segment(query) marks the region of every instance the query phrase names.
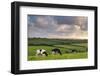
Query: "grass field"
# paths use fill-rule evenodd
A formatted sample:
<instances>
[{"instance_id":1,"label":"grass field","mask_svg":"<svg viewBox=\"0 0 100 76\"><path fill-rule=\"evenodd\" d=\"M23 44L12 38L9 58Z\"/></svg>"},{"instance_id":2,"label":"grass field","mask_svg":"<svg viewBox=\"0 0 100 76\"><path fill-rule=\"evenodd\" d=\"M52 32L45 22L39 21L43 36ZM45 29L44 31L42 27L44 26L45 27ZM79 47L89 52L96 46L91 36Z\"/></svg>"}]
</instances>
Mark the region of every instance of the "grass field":
<instances>
[{"instance_id":1,"label":"grass field","mask_svg":"<svg viewBox=\"0 0 100 76\"><path fill-rule=\"evenodd\" d=\"M88 53L87 47L88 49L87 44L87 40L77 40L73 39L75 40L71 39L54 39L40 38L29 38L28 41L28 61L37 60L49 60L64 59L81 59L89 57L88 56L87 51ZM38 49L45 49L47 52L48 53L48 57L45 56L41 57L37 57L36 54L36 50ZM51 50L55 48L59 48L61 50L62 54L63 55L53 55L51 54ZM72 53L71 50L74 49L78 51L76 53Z\"/></svg>"},{"instance_id":2,"label":"grass field","mask_svg":"<svg viewBox=\"0 0 100 76\"><path fill-rule=\"evenodd\" d=\"M82 53L70 54L72 53L68 54L58 55L49 55L48 57L44 57L43 55L43 57L33 56L29 56L28 58L29 62L31 60L51 60L55 59L53 60L60 59L80 59L87 58L87 53L85 52L86 53Z\"/></svg>"}]
</instances>

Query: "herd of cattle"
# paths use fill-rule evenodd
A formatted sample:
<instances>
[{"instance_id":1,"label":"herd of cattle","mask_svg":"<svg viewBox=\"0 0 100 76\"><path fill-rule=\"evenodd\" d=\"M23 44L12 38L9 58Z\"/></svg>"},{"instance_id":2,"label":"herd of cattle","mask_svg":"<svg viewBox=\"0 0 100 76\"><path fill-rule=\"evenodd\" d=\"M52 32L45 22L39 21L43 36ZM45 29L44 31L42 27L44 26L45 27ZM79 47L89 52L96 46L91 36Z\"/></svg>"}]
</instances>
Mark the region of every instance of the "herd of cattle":
<instances>
[{"instance_id":1,"label":"herd of cattle","mask_svg":"<svg viewBox=\"0 0 100 76\"><path fill-rule=\"evenodd\" d=\"M48 54L46 50L42 49L38 49L36 52L36 56L48 56ZM51 52L53 55L60 54L58 55L62 55L62 53L60 49L56 48L54 49L52 49ZM73 53L77 52L77 50L71 50L71 53Z\"/></svg>"}]
</instances>

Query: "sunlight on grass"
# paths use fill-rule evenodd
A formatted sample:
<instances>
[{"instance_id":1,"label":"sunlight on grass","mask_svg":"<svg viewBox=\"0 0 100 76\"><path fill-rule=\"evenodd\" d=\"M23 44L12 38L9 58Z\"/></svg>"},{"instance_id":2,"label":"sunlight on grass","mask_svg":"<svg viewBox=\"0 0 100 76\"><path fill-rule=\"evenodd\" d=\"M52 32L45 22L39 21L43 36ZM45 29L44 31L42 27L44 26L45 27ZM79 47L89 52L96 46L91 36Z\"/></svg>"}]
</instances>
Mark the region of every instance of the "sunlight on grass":
<instances>
[{"instance_id":1,"label":"sunlight on grass","mask_svg":"<svg viewBox=\"0 0 100 76\"><path fill-rule=\"evenodd\" d=\"M58 55L49 55L48 57L44 56L38 57L40 56L28 56L28 60L30 61L31 60L50 60L63 59L82 59L87 58L87 52L85 53L75 53L71 54L73 53L68 54Z\"/></svg>"}]
</instances>

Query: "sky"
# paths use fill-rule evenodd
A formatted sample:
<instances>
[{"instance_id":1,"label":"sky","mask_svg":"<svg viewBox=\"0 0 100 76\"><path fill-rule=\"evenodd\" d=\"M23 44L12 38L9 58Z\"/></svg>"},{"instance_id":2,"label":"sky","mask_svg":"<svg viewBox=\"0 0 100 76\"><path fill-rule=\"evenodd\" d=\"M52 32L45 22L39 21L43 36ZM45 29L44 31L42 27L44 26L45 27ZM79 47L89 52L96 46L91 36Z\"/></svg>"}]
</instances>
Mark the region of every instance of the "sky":
<instances>
[{"instance_id":1,"label":"sky","mask_svg":"<svg viewBox=\"0 0 100 76\"><path fill-rule=\"evenodd\" d=\"M45 15L29 15L27 16L28 28L28 38L35 38L33 37L38 38L50 38L65 39L87 39L88 35L88 17L84 16L61 16Z\"/></svg>"}]
</instances>

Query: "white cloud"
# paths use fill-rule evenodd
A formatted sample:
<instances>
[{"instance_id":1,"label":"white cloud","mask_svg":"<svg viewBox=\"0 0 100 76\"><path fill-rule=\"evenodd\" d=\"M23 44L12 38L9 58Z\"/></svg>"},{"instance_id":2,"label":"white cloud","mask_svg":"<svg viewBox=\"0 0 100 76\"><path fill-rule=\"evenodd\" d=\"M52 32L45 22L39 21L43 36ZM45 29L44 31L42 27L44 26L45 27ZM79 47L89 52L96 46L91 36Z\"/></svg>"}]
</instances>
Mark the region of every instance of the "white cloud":
<instances>
[{"instance_id":1,"label":"white cloud","mask_svg":"<svg viewBox=\"0 0 100 76\"><path fill-rule=\"evenodd\" d=\"M34 37L49 38L69 38L80 39L84 39L85 38L86 39L88 35L87 32L87 30L83 30L82 27L86 28L87 25L81 25L86 23L84 23L85 22L83 16L82 18L78 17L76 17L76 23L74 24L66 24L68 23L64 24L59 24L55 18L54 17L56 16L36 16L35 20L33 21L29 19L31 18L28 18L28 27L29 25L28 30L28 37ZM82 19L83 21L83 22L82 24Z\"/></svg>"},{"instance_id":2,"label":"white cloud","mask_svg":"<svg viewBox=\"0 0 100 76\"><path fill-rule=\"evenodd\" d=\"M71 31L73 28L71 25L63 24L59 26L56 31L58 32L62 32L63 33Z\"/></svg>"},{"instance_id":3,"label":"white cloud","mask_svg":"<svg viewBox=\"0 0 100 76\"><path fill-rule=\"evenodd\" d=\"M78 25L67 25L63 24L65 25L60 25L60 27L58 27L56 31L60 33L59 34L55 34L49 35L49 38L60 38L67 39L65 38L78 39L87 39L87 34L88 36L87 31L81 30L80 26Z\"/></svg>"}]
</instances>

